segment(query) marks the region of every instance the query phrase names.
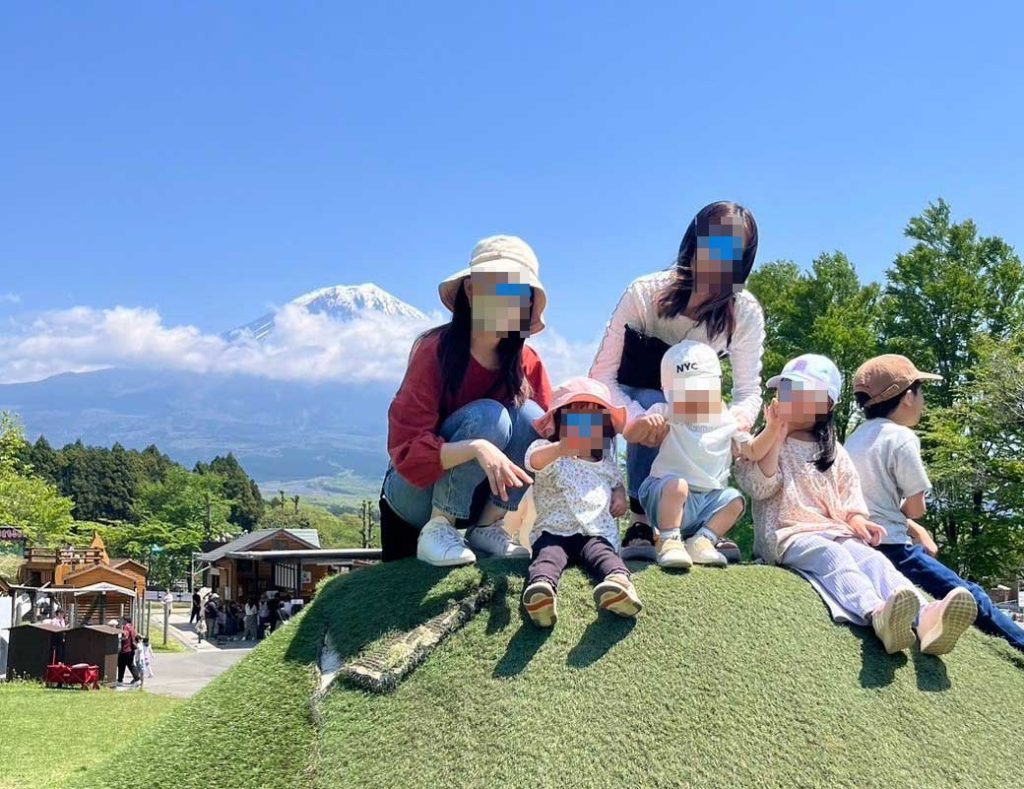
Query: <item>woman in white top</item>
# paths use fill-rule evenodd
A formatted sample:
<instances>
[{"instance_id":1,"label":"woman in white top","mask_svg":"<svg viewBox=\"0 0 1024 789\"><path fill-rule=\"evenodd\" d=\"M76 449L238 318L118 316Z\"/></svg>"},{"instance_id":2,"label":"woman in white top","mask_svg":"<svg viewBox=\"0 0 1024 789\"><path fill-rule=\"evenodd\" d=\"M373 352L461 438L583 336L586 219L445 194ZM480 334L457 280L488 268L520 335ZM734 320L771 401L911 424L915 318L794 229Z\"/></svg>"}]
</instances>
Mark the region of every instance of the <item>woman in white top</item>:
<instances>
[{"instance_id":1,"label":"woman in white top","mask_svg":"<svg viewBox=\"0 0 1024 789\"><path fill-rule=\"evenodd\" d=\"M623 557L654 560L653 535L638 499L639 486L649 476L652 463L668 428L663 418L644 414L647 408L665 399L660 386L660 358L668 347L686 339L706 343L722 356L730 356L733 377L731 411L743 431L752 428L762 405L761 370L765 334L763 312L757 299L743 287L753 267L759 235L752 213L733 202L715 202L703 208L690 223L682 239L676 261L671 268L635 279L627 288L613 312L589 374L609 386L613 405L626 407L635 441L627 444L628 493L635 520L623 539ZM739 558L735 546L724 541L717 547L730 558Z\"/></svg>"}]
</instances>

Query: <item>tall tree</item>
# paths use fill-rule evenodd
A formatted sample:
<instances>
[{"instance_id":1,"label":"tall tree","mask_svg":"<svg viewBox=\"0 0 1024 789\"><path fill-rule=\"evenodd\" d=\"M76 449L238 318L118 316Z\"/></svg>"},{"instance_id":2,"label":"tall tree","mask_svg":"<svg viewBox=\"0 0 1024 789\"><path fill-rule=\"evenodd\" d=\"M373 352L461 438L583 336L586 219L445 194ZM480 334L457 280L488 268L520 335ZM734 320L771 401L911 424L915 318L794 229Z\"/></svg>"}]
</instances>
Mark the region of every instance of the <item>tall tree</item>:
<instances>
[{"instance_id":1,"label":"tall tree","mask_svg":"<svg viewBox=\"0 0 1024 789\"><path fill-rule=\"evenodd\" d=\"M779 261L766 264L750 277L749 287L762 303L766 317L766 343L764 367L766 377L776 374L789 359L804 353L816 353L830 357L844 375L844 388L836 408L836 423L841 441L845 437L848 424L853 413L852 378L857 367L876 352L880 307L880 289L876 283L862 284L848 258L841 252L820 254L813 262L810 270L802 273L793 262Z\"/></svg>"},{"instance_id":2,"label":"tall tree","mask_svg":"<svg viewBox=\"0 0 1024 789\"><path fill-rule=\"evenodd\" d=\"M72 501L59 495L56 487L33 474L31 466L24 462L27 446L20 425L14 417L4 411L0 416L0 524L13 526L21 530L33 544L53 547L64 539L72 523Z\"/></svg>"}]
</instances>

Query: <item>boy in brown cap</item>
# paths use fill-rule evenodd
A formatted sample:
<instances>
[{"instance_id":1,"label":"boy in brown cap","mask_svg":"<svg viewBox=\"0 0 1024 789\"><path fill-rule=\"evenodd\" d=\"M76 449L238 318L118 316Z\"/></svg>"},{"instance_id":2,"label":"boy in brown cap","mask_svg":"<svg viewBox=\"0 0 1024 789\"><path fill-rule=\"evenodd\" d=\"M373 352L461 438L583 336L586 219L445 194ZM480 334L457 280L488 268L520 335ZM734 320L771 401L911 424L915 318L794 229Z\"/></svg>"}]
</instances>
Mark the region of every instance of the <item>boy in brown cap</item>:
<instances>
[{"instance_id":1,"label":"boy in brown cap","mask_svg":"<svg viewBox=\"0 0 1024 789\"><path fill-rule=\"evenodd\" d=\"M937 547L930 534L914 520L924 515L931 484L921 458L920 440L912 429L919 423L924 409L923 382L941 380L941 376L920 371L904 356L889 354L870 359L859 368L854 377L854 393L867 419L847 439L845 447L857 470L872 520L885 528L888 534L877 547L905 577L943 603L923 616L942 617L938 635L922 646L922 652L941 655L974 620L981 631L1004 638L1013 646L1024 652L1024 631L1006 614L998 609L980 587L963 579L936 559ZM933 622L921 622L919 629L932 628Z\"/></svg>"}]
</instances>

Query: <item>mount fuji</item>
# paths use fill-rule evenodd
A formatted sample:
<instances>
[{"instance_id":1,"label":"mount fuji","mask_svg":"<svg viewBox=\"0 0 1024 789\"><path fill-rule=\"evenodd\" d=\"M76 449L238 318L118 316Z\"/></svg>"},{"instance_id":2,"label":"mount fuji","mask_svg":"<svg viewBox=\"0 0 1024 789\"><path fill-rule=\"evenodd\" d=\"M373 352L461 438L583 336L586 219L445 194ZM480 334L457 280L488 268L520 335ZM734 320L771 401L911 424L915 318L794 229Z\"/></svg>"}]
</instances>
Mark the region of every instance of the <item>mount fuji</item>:
<instances>
[{"instance_id":1,"label":"mount fuji","mask_svg":"<svg viewBox=\"0 0 1024 789\"><path fill-rule=\"evenodd\" d=\"M419 310L404 302L371 282L356 286L340 285L322 288L295 298L289 304L304 309L311 314L327 316L335 320L350 320L369 313L373 313L398 320L426 320L427 316ZM270 312L251 322L227 332L224 336L231 341L249 336L257 340L265 340L273 334L276 327L277 312Z\"/></svg>"},{"instance_id":2,"label":"mount fuji","mask_svg":"<svg viewBox=\"0 0 1024 789\"><path fill-rule=\"evenodd\" d=\"M42 434L56 447L80 439L85 443L109 446L115 442L138 449L152 443L186 466L231 450L256 481L299 491L304 480L363 479L362 496L378 483L386 466L386 412L398 381L351 382L343 375L319 382L280 380L255 375L189 372L163 369L113 368L91 372L60 374L37 382L0 385L0 409L18 413L31 440ZM342 326L366 316L390 328L408 321L395 335L412 337L430 323L427 315L374 284L329 286L297 297L282 308L220 335L228 343L279 344L289 338L278 338L278 320L284 309L299 309Z\"/></svg>"}]
</instances>

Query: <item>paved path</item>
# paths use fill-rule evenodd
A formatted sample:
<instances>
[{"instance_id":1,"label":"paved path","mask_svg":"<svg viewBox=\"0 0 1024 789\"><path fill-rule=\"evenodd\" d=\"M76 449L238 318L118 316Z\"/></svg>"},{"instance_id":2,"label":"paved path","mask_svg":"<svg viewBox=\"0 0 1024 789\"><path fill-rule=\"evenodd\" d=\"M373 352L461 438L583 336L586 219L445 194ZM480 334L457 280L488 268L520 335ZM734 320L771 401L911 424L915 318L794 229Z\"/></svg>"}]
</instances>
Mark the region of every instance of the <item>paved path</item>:
<instances>
[{"instance_id":1,"label":"paved path","mask_svg":"<svg viewBox=\"0 0 1024 789\"><path fill-rule=\"evenodd\" d=\"M189 624L189 613L187 609L183 610L174 609L171 613L168 631L169 638L177 641L187 648L187 652L177 653L156 652L153 657L155 677L145 679L144 691L183 698L190 697L216 677L234 665L253 649L256 642L223 641L219 644L205 640L199 643L194 625ZM154 605L154 612L150 627L150 635L159 641L162 637L162 610L158 616Z\"/></svg>"},{"instance_id":2,"label":"paved path","mask_svg":"<svg viewBox=\"0 0 1024 789\"><path fill-rule=\"evenodd\" d=\"M154 656L154 677L145 679L144 690L148 692L182 698L190 697L216 677L231 667L251 651L251 646L231 649L216 649L183 653L159 653Z\"/></svg>"}]
</instances>

